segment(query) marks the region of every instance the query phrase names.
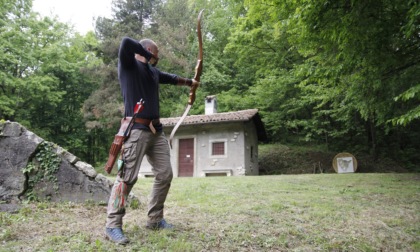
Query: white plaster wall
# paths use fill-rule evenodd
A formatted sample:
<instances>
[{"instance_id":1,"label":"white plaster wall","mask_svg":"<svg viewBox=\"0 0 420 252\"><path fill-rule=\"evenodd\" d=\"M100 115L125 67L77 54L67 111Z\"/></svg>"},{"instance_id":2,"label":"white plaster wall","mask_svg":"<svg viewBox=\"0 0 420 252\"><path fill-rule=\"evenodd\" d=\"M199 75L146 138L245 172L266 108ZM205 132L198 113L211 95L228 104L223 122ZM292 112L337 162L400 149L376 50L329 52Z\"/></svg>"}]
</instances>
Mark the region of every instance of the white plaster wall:
<instances>
[{"instance_id":1,"label":"white plaster wall","mask_svg":"<svg viewBox=\"0 0 420 252\"><path fill-rule=\"evenodd\" d=\"M179 128L172 142L173 146L171 150L171 161L174 177L178 177L178 139L190 138L194 138L195 149L194 154L194 177L201 177L210 172L227 172L227 174L233 176L258 175L258 144L255 126L252 122L231 122L229 123L224 123L184 126ZM226 155L222 156L211 156L211 145L213 141L226 141ZM152 175L151 166L145 157L142 162L139 176L142 177ZM170 135L171 128L165 128L164 130L167 137ZM253 146L254 158L251 160L250 153L251 146Z\"/></svg>"}]
</instances>

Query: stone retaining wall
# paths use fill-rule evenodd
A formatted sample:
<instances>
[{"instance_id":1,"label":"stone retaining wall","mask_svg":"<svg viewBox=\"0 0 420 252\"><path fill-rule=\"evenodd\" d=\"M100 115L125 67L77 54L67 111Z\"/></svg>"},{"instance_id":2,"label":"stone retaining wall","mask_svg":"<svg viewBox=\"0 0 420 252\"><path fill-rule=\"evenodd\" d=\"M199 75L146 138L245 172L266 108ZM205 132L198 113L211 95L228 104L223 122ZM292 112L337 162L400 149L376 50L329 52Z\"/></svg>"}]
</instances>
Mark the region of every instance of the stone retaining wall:
<instances>
[{"instance_id":1,"label":"stone retaining wall","mask_svg":"<svg viewBox=\"0 0 420 252\"><path fill-rule=\"evenodd\" d=\"M0 200L1 202L0 207L6 203L16 203L28 196L28 192L40 199L45 199L55 202L71 201L81 203L79 202L91 201L100 203L108 200L112 184L111 181L101 174L98 174L91 165L81 161L77 157L60 147L50 143L52 151L51 155L59 158L58 167L54 175L54 182L44 178L32 188L28 188L29 179L36 174L36 170L24 173L23 170L30 164L37 168L37 161L35 157L39 151L41 144L47 142L18 123L6 121L8 122L0 122Z\"/></svg>"}]
</instances>

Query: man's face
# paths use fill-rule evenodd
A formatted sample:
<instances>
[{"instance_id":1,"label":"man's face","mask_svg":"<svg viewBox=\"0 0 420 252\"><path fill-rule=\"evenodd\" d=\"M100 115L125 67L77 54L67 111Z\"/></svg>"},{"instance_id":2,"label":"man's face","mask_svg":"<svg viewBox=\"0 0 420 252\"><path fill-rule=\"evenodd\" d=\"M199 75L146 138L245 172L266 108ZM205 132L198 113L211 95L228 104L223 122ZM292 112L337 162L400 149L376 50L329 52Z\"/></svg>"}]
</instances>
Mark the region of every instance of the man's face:
<instances>
[{"instance_id":1,"label":"man's face","mask_svg":"<svg viewBox=\"0 0 420 252\"><path fill-rule=\"evenodd\" d=\"M159 51L157 46L155 45L153 45L149 47L148 50L150 52L154 55L154 58L151 59L150 62L153 66L156 66L159 60L159 56L158 55Z\"/></svg>"}]
</instances>

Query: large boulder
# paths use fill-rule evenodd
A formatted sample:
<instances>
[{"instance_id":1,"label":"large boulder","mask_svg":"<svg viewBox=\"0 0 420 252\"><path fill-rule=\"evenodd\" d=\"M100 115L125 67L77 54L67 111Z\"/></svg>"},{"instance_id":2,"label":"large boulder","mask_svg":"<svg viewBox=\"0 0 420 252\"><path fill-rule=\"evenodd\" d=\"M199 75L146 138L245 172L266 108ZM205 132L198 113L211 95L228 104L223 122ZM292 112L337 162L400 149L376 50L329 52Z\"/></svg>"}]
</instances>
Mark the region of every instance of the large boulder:
<instances>
[{"instance_id":1,"label":"large boulder","mask_svg":"<svg viewBox=\"0 0 420 252\"><path fill-rule=\"evenodd\" d=\"M77 157L60 147L48 142L34 134L18 123L14 122L0 122L0 201L14 204L23 198L35 197L42 200L45 199L57 202L69 201L76 202L81 202L90 201L100 203L106 202L109 198L112 182L102 175L97 173L92 166L84 162L80 161ZM48 158L48 162L44 161Z\"/></svg>"}]
</instances>

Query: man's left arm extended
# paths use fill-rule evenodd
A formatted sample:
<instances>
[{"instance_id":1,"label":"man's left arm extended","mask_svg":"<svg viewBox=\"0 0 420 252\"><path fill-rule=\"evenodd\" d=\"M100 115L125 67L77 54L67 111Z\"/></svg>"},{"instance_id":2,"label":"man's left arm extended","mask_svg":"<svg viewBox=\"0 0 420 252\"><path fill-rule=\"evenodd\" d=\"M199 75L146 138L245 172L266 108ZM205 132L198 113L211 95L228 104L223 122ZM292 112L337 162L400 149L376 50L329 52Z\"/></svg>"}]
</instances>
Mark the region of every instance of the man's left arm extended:
<instances>
[{"instance_id":1,"label":"man's left arm extended","mask_svg":"<svg viewBox=\"0 0 420 252\"><path fill-rule=\"evenodd\" d=\"M180 77L176 75L167 73L165 72L159 72L159 82L163 84L171 84L181 86L186 86L190 87L194 85L194 86L198 86L199 84L199 82L193 79L186 78Z\"/></svg>"},{"instance_id":2,"label":"man's left arm extended","mask_svg":"<svg viewBox=\"0 0 420 252\"><path fill-rule=\"evenodd\" d=\"M177 85L182 86L191 86L193 84L193 80L191 79L180 77L178 77L178 80Z\"/></svg>"}]
</instances>

